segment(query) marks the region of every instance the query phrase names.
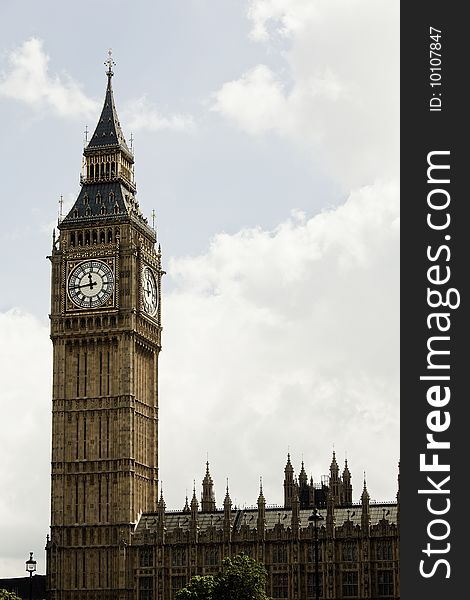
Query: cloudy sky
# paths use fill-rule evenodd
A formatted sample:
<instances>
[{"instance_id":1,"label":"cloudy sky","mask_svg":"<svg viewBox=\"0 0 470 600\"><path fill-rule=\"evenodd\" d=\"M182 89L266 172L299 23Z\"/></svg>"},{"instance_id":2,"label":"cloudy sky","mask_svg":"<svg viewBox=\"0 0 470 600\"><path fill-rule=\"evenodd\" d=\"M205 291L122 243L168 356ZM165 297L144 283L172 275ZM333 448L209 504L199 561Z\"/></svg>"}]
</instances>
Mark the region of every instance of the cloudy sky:
<instances>
[{"instance_id":1,"label":"cloudy sky","mask_svg":"<svg viewBox=\"0 0 470 600\"><path fill-rule=\"evenodd\" d=\"M2 179L0 334L0 577L22 576L29 551L34 550L39 572L45 572L43 547L49 524L51 347L48 332L51 239L62 194L66 210L77 196L85 127L95 128L106 86L104 61L110 46L116 63L113 83L118 111L127 141L133 133L139 203L146 216L154 209L164 256L163 345L160 367L160 472L167 508L179 509L195 480L199 491L208 455L215 484L217 505L221 505L227 476L233 501L239 506L255 504L261 475L268 504L282 503L283 470L289 449L297 473L302 459L316 481L327 472L334 446L341 467L346 455L353 476L354 500L359 500L364 470L372 499L394 500L399 456L398 339L399 312L398 109L399 3L385 0L145 0L131 4L122 0L69 3L6 0L0 4L0 159Z\"/></svg>"}]
</instances>

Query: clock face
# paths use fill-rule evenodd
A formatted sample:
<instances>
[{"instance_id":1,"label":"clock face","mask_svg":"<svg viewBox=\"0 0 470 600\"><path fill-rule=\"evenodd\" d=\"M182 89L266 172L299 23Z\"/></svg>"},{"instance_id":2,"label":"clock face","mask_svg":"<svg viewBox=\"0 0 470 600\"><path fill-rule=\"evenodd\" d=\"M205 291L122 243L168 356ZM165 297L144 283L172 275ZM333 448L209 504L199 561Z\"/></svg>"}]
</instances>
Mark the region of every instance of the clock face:
<instances>
[{"instance_id":1,"label":"clock face","mask_svg":"<svg viewBox=\"0 0 470 600\"><path fill-rule=\"evenodd\" d=\"M145 266L142 275L142 288L143 308L149 315L154 316L157 310L158 304L157 282L154 273L149 267Z\"/></svg>"},{"instance_id":2,"label":"clock face","mask_svg":"<svg viewBox=\"0 0 470 600\"><path fill-rule=\"evenodd\" d=\"M87 308L91 309L99 307L106 303L112 296L114 288L114 276L110 267L104 262L97 260L88 260L81 263L73 269L69 276L67 288L69 297L76 306L80 308Z\"/></svg>"}]
</instances>

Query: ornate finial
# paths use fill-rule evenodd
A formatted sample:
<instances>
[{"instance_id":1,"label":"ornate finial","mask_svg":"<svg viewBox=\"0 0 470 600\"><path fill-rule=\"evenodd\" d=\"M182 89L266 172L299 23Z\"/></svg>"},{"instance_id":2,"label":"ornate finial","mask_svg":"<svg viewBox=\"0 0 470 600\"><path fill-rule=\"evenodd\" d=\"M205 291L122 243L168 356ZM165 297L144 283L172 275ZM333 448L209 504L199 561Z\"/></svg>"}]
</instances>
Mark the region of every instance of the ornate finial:
<instances>
[{"instance_id":1,"label":"ornate finial","mask_svg":"<svg viewBox=\"0 0 470 600\"><path fill-rule=\"evenodd\" d=\"M87 144L88 140L88 127L86 124L84 133L85 137L85 144Z\"/></svg>"},{"instance_id":2,"label":"ornate finial","mask_svg":"<svg viewBox=\"0 0 470 600\"><path fill-rule=\"evenodd\" d=\"M63 217L63 195L60 195L59 204L59 217L58 219L59 223L62 221Z\"/></svg>"},{"instance_id":3,"label":"ornate finial","mask_svg":"<svg viewBox=\"0 0 470 600\"><path fill-rule=\"evenodd\" d=\"M104 63L108 68L107 72L108 78L112 77L113 75L112 66L116 64L113 60L112 57L112 50L111 47L108 51L108 57L106 61Z\"/></svg>"},{"instance_id":4,"label":"ornate finial","mask_svg":"<svg viewBox=\"0 0 470 600\"><path fill-rule=\"evenodd\" d=\"M132 132L131 131L130 140L130 150L133 151L133 145L134 137Z\"/></svg>"},{"instance_id":5,"label":"ornate finial","mask_svg":"<svg viewBox=\"0 0 470 600\"><path fill-rule=\"evenodd\" d=\"M366 474L366 473L364 470L363 475L363 492L367 492Z\"/></svg>"}]
</instances>

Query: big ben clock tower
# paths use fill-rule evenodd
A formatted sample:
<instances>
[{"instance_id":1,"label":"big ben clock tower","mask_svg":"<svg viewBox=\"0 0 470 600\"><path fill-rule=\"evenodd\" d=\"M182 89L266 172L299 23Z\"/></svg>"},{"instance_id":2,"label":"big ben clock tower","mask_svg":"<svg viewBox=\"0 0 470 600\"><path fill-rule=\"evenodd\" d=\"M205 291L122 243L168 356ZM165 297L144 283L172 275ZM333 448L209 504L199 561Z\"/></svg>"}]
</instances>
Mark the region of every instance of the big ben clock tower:
<instances>
[{"instance_id":1,"label":"big ben clock tower","mask_svg":"<svg viewBox=\"0 0 470 600\"><path fill-rule=\"evenodd\" d=\"M133 155L124 138L115 107L112 88L113 62L109 56L105 101L96 129L84 151L81 189L75 204L59 225L60 235L52 248L51 335L53 351L51 531L47 546L47 581L50 598L55 600L128 599L132 588L128 557L131 534L141 514L155 510L157 501L158 359L161 343L161 269L160 250L155 248L156 235L140 212L133 177Z\"/></svg>"}]
</instances>

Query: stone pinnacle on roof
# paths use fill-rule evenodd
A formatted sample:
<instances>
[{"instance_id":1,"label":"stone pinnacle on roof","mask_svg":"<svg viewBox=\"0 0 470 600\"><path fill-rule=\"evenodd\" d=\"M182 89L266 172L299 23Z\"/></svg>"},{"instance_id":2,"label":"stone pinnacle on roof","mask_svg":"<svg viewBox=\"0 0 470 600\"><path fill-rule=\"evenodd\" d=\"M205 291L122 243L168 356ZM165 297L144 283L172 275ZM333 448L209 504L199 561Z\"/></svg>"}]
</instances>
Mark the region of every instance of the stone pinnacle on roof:
<instances>
[{"instance_id":1,"label":"stone pinnacle on roof","mask_svg":"<svg viewBox=\"0 0 470 600\"><path fill-rule=\"evenodd\" d=\"M160 496L160 498L158 502L158 507L164 510L166 507L166 506L163 495L163 485L161 485Z\"/></svg>"},{"instance_id":2,"label":"stone pinnacle on roof","mask_svg":"<svg viewBox=\"0 0 470 600\"><path fill-rule=\"evenodd\" d=\"M285 472L288 472L293 473L293 469L290 457L290 451L287 456L287 461L285 469Z\"/></svg>"},{"instance_id":3,"label":"stone pinnacle on roof","mask_svg":"<svg viewBox=\"0 0 470 600\"><path fill-rule=\"evenodd\" d=\"M262 477L260 475L260 486L259 491L258 504L262 502L266 503L265 502L265 500L264 496L263 491Z\"/></svg>"},{"instance_id":4,"label":"stone pinnacle on roof","mask_svg":"<svg viewBox=\"0 0 470 600\"><path fill-rule=\"evenodd\" d=\"M364 470L364 477L363 490L361 496L361 500L364 502L368 502L370 498L367 488L366 481L366 474Z\"/></svg>"},{"instance_id":5,"label":"stone pinnacle on roof","mask_svg":"<svg viewBox=\"0 0 470 600\"><path fill-rule=\"evenodd\" d=\"M229 492L229 484L228 479L227 477L226 490L226 494L224 500L224 506L228 506L229 505L231 506L232 503Z\"/></svg>"},{"instance_id":6,"label":"stone pinnacle on roof","mask_svg":"<svg viewBox=\"0 0 470 600\"><path fill-rule=\"evenodd\" d=\"M330 467L330 473L336 475L338 475L339 471L339 468L336 459L336 455L334 450L333 449L332 461Z\"/></svg>"}]
</instances>

